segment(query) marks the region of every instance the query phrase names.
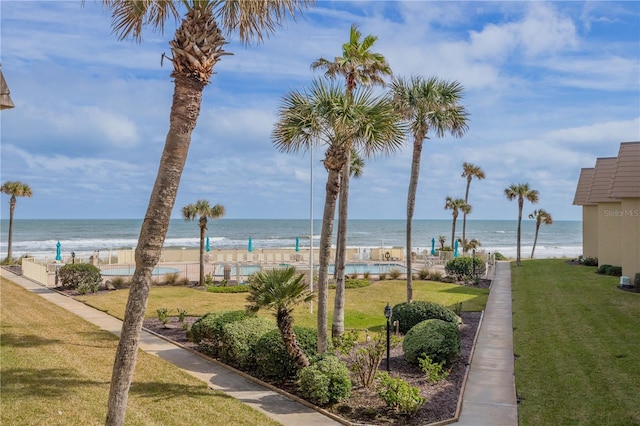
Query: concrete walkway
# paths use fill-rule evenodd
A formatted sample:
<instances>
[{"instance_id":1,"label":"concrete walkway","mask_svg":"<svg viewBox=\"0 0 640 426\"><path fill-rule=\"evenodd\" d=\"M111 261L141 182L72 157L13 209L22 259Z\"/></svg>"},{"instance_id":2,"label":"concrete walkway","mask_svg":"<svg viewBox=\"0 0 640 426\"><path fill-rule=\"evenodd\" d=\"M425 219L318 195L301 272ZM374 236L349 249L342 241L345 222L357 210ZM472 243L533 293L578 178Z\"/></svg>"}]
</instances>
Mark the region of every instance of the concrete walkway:
<instances>
[{"instance_id":1,"label":"concrete walkway","mask_svg":"<svg viewBox=\"0 0 640 426\"><path fill-rule=\"evenodd\" d=\"M462 408L458 424L473 426L509 426L518 424L516 393L515 389L512 314L511 275L510 262L502 261L496 263L496 270L475 348L463 396Z\"/></svg>"},{"instance_id":2,"label":"concrete walkway","mask_svg":"<svg viewBox=\"0 0 640 426\"><path fill-rule=\"evenodd\" d=\"M306 406L299 402L260 384L219 364L143 330L139 344L140 349L148 353L153 354L175 365L195 377L206 382L210 388L222 391L286 426L309 426L340 425L341 423ZM30 291L96 325L101 328L119 336L122 324L120 320L61 294L46 288L32 281L0 268L1 275Z\"/></svg>"}]
</instances>

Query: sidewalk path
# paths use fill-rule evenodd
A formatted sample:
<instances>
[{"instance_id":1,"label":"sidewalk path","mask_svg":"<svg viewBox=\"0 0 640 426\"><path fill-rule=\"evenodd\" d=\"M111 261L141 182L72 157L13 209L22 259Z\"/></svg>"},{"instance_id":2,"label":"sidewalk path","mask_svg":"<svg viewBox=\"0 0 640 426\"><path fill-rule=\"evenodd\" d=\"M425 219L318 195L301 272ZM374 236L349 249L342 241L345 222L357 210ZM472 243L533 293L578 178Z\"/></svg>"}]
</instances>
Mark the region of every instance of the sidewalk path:
<instances>
[{"instance_id":1,"label":"sidewalk path","mask_svg":"<svg viewBox=\"0 0 640 426\"><path fill-rule=\"evenodd\" d=\"M139 344L140 349L148 353L153 354L177 366L196 378L204 381L213 389L222 391L286 426L321 426L342 424L282 394L261 385L216 363L143 330ZM66 296L46 288L32 281L0 268L1 276L12 281L47 300L116 335L120 335L122 321Z\"/></svg>"},{"instance_id":2,"label":"sidewalk path","mask_svg":"<svg viewBox=\"0 0 640 426\"><path fill-rule=\"evenodd\" d=\"M463 396L462 408L458 425L481 426L514 426L518 424L516 395L515 387L512 315L511 273L510 262L503 261L497 262L495 275L479 332Z\"/></svg>"}]
</instances>

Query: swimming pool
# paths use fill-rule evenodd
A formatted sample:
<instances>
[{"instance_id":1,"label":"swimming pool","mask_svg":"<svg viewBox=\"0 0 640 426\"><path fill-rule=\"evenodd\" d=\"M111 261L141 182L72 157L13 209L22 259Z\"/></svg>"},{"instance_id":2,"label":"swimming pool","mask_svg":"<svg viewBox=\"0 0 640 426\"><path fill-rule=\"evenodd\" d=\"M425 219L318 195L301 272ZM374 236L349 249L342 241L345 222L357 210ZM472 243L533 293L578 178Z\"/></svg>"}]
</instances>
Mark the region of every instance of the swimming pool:
<instances>
[{"instance_id":1,"label":"swimming pool","mask_svg":"<svg viewBox=\"0 0 640 426\"><path fill-rule=\"evenodd\" d=\"M129 267L122 267L106 269L102 269L101 272L103 276L131 276L135 271L135 266L131 266ZM181 272L180 270L175 268L161 267L156 266L152 271L152 275L163 275L171 273L177 273Z\"/></svg>"}]
</instances>

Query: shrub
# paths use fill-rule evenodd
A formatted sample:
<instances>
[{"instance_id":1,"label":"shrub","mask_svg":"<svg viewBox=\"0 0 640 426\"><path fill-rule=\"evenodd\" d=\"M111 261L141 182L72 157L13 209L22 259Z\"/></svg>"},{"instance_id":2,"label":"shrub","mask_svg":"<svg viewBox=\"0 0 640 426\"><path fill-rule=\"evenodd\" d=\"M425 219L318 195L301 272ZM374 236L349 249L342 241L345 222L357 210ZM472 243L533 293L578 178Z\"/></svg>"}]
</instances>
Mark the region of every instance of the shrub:
<instances>
[{"instance_id":1,"label":"shrub","mask_svg":"<svg viewBox=\"0 0 640 426\"><path fill-rule=\"evenodd\" d=\"M276 328L274 321L263 317L246 317L239 320L224 324L220 333L220 346L219 357L224 362L242 369L254 369L256 364L255 357L255 351L256 343L262 335Z\"/></svg>"},{"instance_id":2,"label":"shrub","mask_svg":"<svg viewBox=\"0 0 640 426\"><path fill-rule=\"evenodd\" d=\"M432 273L431 271L430 280L433 281L441 281L443 276L443 273L440 271L433 271Z\"/></svg>"},{"instance_id":3,"label":"shrub","mask_svg":"<svg viewBox=\"0 0 640 426\"><path fill-rule=\"evenodd\" d=\"M179 318L179 322L184 322L185 318L187 314L187 312L185 309L177 308L178 316Z\"/></svg>"},{"instance_id":4,"label":"shrub","mask_svg":"<svg viewBox=\"0 0 640 426\"><path fill-rule=\"evenodd\" d=\"M479 258L465 257L458 257L448 261L445 266L445 272L459 281L463 280L467 281L485 273L485 264L483 260ZM475 266L475 275L474 272L474 264Z\"/></svg>"},{"instance_id":5,"label":"shrub","mask_svg":"<svg viewBox=\"0 0 640 426\"><path fill-rule=\"evenodd\" d=\"M601 274L615 276L621 276L622 274L622 267L618 266L614 266L605 264L598 267L597 274Z\"/></svg>"},{"instance_id":6,"label":"shrub","mask_svg":"<svg viewBox=\"0 0 640 426\"><path fill-rule=\"evenodd\" d=\"M603 264L598 267L597 272L599 274L608 274L608 270L613 266L608 264Z\"/></svg>"},{"instance_id":7,"label":"shrub","mask_svg":"<svg viewBox=\"0 0 640 426\"><path fill-rule=\"evenodd\" d=\"M345 284L345 288L349 289L366 287L371 285L371 282L367 279L361 279L351 278L346 280Z\"/></svg>"},{"instance_id":8,"label":"shrub","mask_svg":"<svg viewBox=\"0 0 640 426\"><path fill-rule=\"evenodd\" d=\"M385 280L386 278L386 274L384 273L380 273L379 276L379 280Z\"/></svg>"},{"instance_id":9,"label":"shrub","mask_svg":"<svg viewBox=\"0 0 640 426\"><path fill-rule=\"evenodd\" d=\"M240 293L249 291L249 287L246 285L223 286L222 286L210 285L206 287L207 292L220 293Z\"/></svg>"},{"instance_id":10,"label":"shrub","mask_svg":"<svg viewBox=\"0 0 640 426\"><path fill-rule=\"evenodd\" d=\"M598 258L592 257L588 257L581 259L581 261L582 265L587 266L598 266Z\"/></svg>"},{"instance_id":11,"label":"shrub","mask_svg":"<svg viewBox=\"0 0 640 426\"><path fill-rule=\"evenodd\" d=\"M349 376L349 371L345 365L335 356L325 354L314 360L310 366L302 369L298 373L298 383L302 394L305 399L320 405L324 405L344 400L349 397L352 385Z\"/></svg>"},{"instance_id":12,"label":"shrub","mask_svg":"<svg viewBox=\"0 0 640 426\"><path fill-rule=\"evenodd\" d=\"M418 273L418 278L422 280L429 280L429 279L431 275L430 270L423 268Z\"/></svg>"},{"instance_id":13,"label":"shrub","mask_svg":"<svg viewBox=\"0 0 640 426\"><path fill-rule=\"evenodd\" d=\"M640 289L640 272L638 273L636 273L634 279L634 286L638 289Z\"/></svg>"},{"instance_id":14,"label":"shrub","mask_svg":"<svg viewBox=\"0 0 640 426\"><path fill-rule=\"evenodd\" d=\"M506 257L499 252L495 252L494 255L495 260L498 261L506 260Z\"/></svg>"},{"instance_id":15,"label":"shrub","mask_svg":"<svg viewBox=\"0 0 640 426\"><path fill-rule=\"evenodd\" d=\"M400 269L398 268L390 268L388 271L390 278L396 280L394 279L398 279L401 275L402 273Z\"/></svg>"},{"instance_id":16,"label":"shrub","mask_svg":"<svg viewBox=\"0 0 640 426\"><path fill-rule=\"evenodd\" d=\"M158 309L157 310L157 316L160 321L165 325L169 322L169 315L170 309L166 308L160 308Z\"/></svg>"},{"instance_id":17,"label":"shrub","mask_svg":"<svg viewBox=\"0 0 640 426\"><path fill-rule=\"evenodd\" d=\"M256 356L257 372L266 378L271 379L285 381L296 376L298 369L288 353L279 330L274 329L261 336L256 343ZM317 355L317 331L313 328L294 326L294 332L301 347L307 357L311 359ZM333 350L332 345L329 350Z\"/></svg>"},{"instance_id":18,"label":"shrub","mask_svg":"<svg viewBox=\"0 0 640 426\"><path fill-rule=\"evenodd\" d=\"M391 378L388 373L384 372L379 374L378 378L379 382L377 388L378 394L388 407L390 407L404 414L411 414L418 410L425 401L425 398L421 397L419 388L410 385L401 378Z\"/></svg>"},{"instance_id":19,"label":"shrub","mask_svg":"<svg viewBox=\"0 0 640 426\"><path fill-rule=\"evenodd\" d=\"M164 275L161 284L166 285L173 286L177 285L178 282L180 278L180 274L175 272L171 272L173 273L168 273Z\"/></svg>"},{"instance_id":20,"label":"shrub","mask_svg":"<svg viewBox=\"0 0 640 426\"><path fill-rule=\"evenodd\" d=\"M76 264L69 264L65 265L59 269L58 274L59 280L62 287L76 289L82 294L84 294L88 291L96 293L102 280L102 275L99 268L91 264L78 263Z\"/></svg>"},{"instance_id":21,"label":"shrub","mask_svg":"<svg viewBox=\"0 0 640 426\"><path fill-rule=\"evenodd\" d=\"M418 365L420 356L428 355L435 363L443 362L448 363L454 359L460 352L461 348L461 342L457 326L449 322L436 319L431 319L422 322L413 327L406 335L403 342L403 349L405 358L410 364Z\"/></svg>"},{"instance_id":22,"label":"shrub","mask_svg":"<svg viewBox=\"0 0 640 426\"><path fill-rule=\"evenodd\" d=\"M393 309L391 321L399 321L399 331L405 335L412 327L421 322L430 319L438 319L455 324L459 323L460 319L454 312L442 305L433 302L425 301L415 301L410 304L405 302L395 305Z\"/></svg>"},{"instance_id":23,"label":"shrub","mask_svg":"<svg viewBox=\"0 0 640 426\"><path fill-rule=\"evenodd\" d=\"M429 356L424 355L418 358L418 363L421 370L426 375L428 380L432 383L435 383L439 381L447 378L449 374L449 370L445 369L444 366L445 362L443 361L437 363L433 362Z\"/></svg>"},{"instance_id":24,"label":"shrub","mask_svg":"<svg viewBox=\"0 0 640 426\"><path fill-rule=\"evenodd\" d=\"M349 369L352 371L363 387L368 388L373 385L376 373L381 362L386 352L386 340L382 334L378 334L373 340L367 342L363 345L352 350L349 357ZM398 346L400 342L399 337L393 336L390 342L390 348L394 348Z\"/></svg>"},{"instance_id":25,"label":"shrub","mask_svg":"<svg viewBox=\"0 0 640 426\"><path fill-rule=\"evenodd\" d=\"M220 357L222 328L225 324L240 320L249 316L244 310L238 310L236 311L230 311L212 312L208 313L194 322L188 334L188 338L193 342L199 344L201 350L205 353L211 356L216 357Z\"/></svg>"},{"instance_id":26,"label":"shrub","mask_svg":"<svg viewBox=\"0 0 640 426\"><path fill-rule=\"evenodd\" d=\"M369 271L365 271L363 274L363 278L367 280L371 279L370 278L370 273Z\"/></svg>"},{"instance_id":27,"label":"shrub","mask_svg":"<svg viewBox=\"0 0 640 426\"><path fill-rule=\"evenodd\" d=\"M332 338L332 342L334 347L340 354L345 355L349 354L355 346L358 341L359 335L357 330L351 330L350 332L346 332L339 336Z\"/></svg>"},{"instance_id":28,"label":"shrub","mask_svg":"<svg viewBox=\"0 0 640 426\"><path fill-rule=\"evenodd\" d=\"M112 286L117 289L126 288L130 287L130 283L122 277L114 277L110 280Z\"/></svg>"}]
</instances>

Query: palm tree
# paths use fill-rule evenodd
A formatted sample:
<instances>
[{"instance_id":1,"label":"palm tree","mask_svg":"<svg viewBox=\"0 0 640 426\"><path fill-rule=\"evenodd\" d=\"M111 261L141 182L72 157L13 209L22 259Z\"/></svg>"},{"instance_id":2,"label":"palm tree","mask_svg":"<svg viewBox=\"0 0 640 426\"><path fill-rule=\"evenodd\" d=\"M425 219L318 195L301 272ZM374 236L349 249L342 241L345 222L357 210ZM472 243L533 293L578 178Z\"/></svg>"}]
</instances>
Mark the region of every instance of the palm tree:
<instances>
[{"instance_id":1,"label":"palm tree","mask_svg":"<svg viewBox=\"0 0 640 426\"><path fill-rule=\"evenodd\" d=\"M471 213L471 206L466 203L464 199L459 198L455 199L447 195L444 208L452 211L452 232L451 236L452 246L451 248L453 249L453 244L455 241L455 231L457 219L460 211L464 213Z\"/></svg>"},{"instance_id":2,"label":"palm tree","mask_svg":"<svg viewBox=\"0 0 640 426\"><path fill-rule=\"evenodd\" d=\"M438 238L439 243L442 251L445 247L446 237L444 235L440 235Z\"/></svg>"},{"instance_id":3,"label":"palm tree","mask_svg":"<svg viewBox=\"0 0 640 426\"><path fill-rule=\"evenodd\" d=\"M465 251L474 250L481 246L481 243L476 239L472 239L468 241L462 239L462 246Z\"/></svg>"},{"instance_id":4,"label":"palm tree","mask_svg":"<svg viewBox=\"0 0 640 426\"><path fill-rule=\"evenodd\" d=\"M342 44L342 57L335 57L332 62L322 57L311 64L312 69L323 69L327 78L334 79L340 76L345 78L348 98L352 98L356 87L361 86L377 85L384 86L383 76L388 76L392 74L390 66L382 54L370 52L378 38L372 35L367 35L361 40L362 35L355 24L350 27L349 43ZM335 265L336 290L332 328L332 337L338 337L344 333L344 296L348 207L349 182L351 171L350 167L346 167L341 171L338 213L338 222ZM347 165L351 164L351 149L347 153ZM350 144L351 140L345 142Z\"/></svg>"},{"instance_id":5,"label":"palm tree","mask_svg":"<svg viewBox=\"0 0 640 426\"><path fill-rule=\"evenodd\" d=\"M347 163L348 152L353 148L366 158L378 153L391 153L402 145L403 127L388 97L375 97L370 88L358 89L351 98L345 90L333 84L327 86L321 81L315 80L310 89L304 92L294 91L286 95L278 112L279 118L275 125L272 136L275 147L284 152L296 152L302 149L311 149L313 144L319 142L328 145L323 163L328 173L325 194L325 201L319 249L318 302L317 322L318 330L318 353L324 353L327 348L328 292L328 270L336 202L340 187L340 173Z\"/></svg>"},{"instance_id":6,"label":"palm tree","mask_svg":"<svg viewBox=\"0 0 640 426\"><path fill-rule=\"evenodd\" d=\"M479 180L485 179L485 174L481 167L475 165L471 163L463 162L463 172L461 177L466 178L467 184L466 183L465 200L468 205L468 199L470 186L473 176ZM462 239L463 243L466 242L466 225L467 213L464 213L463 218L463 228ZM463 253L467 252L467 246L463 244Z\"/></svg>"},{"instance_id":7,"label":"palm tree","mask_svg":"<svg viewBox=\"0 0 640 426\"><path fill-rule=\"evenodd\" d=\"M199 267L199 285L204 285L204 262L205 240L207 228L207 222L208 218L215 219L222 217L225 213L225 208L220 204L216 204L215 206L211 206L207 200L199 200L195 203L189 204L182 208L182 214L184 219L188 221L199 218L200 236Z\"/></svg>"},{"instance_id":8,"label":"palm tree","mask_svg":"<svg viewBox=\"0 0 640 426\"><path fill-rule=\"evenodd\" d=\"M277 324L288 352L295 364L300 368L309 367L309 360L300 345L294 332L293 325L294 319L292 315L294 308L301 303L311 302L314 295L308 291L303 273L296 277L296 271L294 267L288 267L284 269L275 269L255 273L250 280L247 310L251 312L256 312L262 308L273 310L276 318Z\"/></svg>"},{"instance_id":9,"label":"palm tree","mask_svg":"<svg viewBox=\"0 0 640 426\"><path fill-rule=\"evenodd\" d=\"M227 43L225 35L236 31L239 41L245 45L263 40L263 35L270 35L281 24L287 15L293 16L313 1L311 0L236 1L214 0L191 0L173 1L151 0L141 1L119 0L103 0L103 4L111 10L112 27L120 40L130 38L141 42L144 27L148 25L163 33L165 21L182 19L173 40L169 42L172 57L168 58L174 67L170 75L175 85L170 116L170 124L156 179L142 226L136 250L136 269L133 276L120 339L115 358L108 403L106 425L123 425L129 390L135 366L139 338L147 302L153 268L158 262L174 205L192 134L200 112L203 88L209 83L215 65L223 55L229 55L222 49ZM187 11L181 19L181 7Z\"/></svg>"},{"instance_id":10,"label":"palm tree","mask_svg":"<svg viewBox=\"0 0 640 426\"><path fill-rule=\"evenodd\" d=\"M7 261L12 262L12 237L14 213L17 200L17 197L32 197L32 191L29 185L25 183L17 181L6 181L0 188L0 192L1 192L10 196L9 204L10 206L10 211L8 235L8 244Z\"/></svg>"},{"instance_id":11,"label":"palm tree","mask_svg":"<svg viewBox=\"0 0 640 426\"><path fill-rule=\"evenodd\" d=\"M531 255L531 259L533 259L538 237L538 235L541 224L550 225L554 224L553 223L552 215L543 209L534 210L534 212L528 215L529 219L536 219L536 228L534 241L532 250Z\"/></svg>"},{"instance_id":12,"label":"palm tree","mask_svg":"<svg viewBox=\"0 0 640 426\"><path fill-rule=\"evenodd\" d=\"M407 201L406 243L407 257L407 270L412 271L411 251L412 221L414 212L423 143L428 136L429 129L433 129L438 137L443 137L447 132L456 137L461 137L467 130L467 120L468 114L463 106L459 105L462 95L463 88L461 84L455 81L449 82L432 77L426 80L420 76L415 76L408 80L397 78L392 81L391 89L396 107L410 125L413 138L413 155ZM412 273L407 273L407 303L411 303L413 298Z\"/></svg>"},{"instance_id":13,"label":"palm tree","mask_svg":"<svg viewBox=\"0 0 640 426\"><path fill-rule=\"evenodd\" d=\"M529 183L522 183L518 184L513 184L504 190L505 195L509 201L516 199L518 200L518 213L517 236L517 255L516 262L517 266L521 266L521 226L524 201L526 199L534 204L537 203L539 196L539 192L530 188Z\"/></svg>"}]
</instances>

